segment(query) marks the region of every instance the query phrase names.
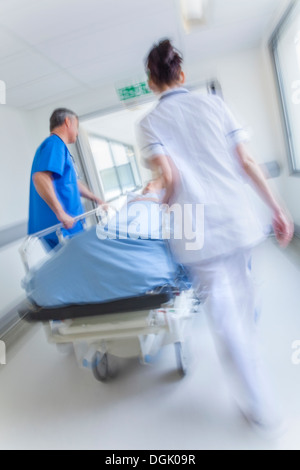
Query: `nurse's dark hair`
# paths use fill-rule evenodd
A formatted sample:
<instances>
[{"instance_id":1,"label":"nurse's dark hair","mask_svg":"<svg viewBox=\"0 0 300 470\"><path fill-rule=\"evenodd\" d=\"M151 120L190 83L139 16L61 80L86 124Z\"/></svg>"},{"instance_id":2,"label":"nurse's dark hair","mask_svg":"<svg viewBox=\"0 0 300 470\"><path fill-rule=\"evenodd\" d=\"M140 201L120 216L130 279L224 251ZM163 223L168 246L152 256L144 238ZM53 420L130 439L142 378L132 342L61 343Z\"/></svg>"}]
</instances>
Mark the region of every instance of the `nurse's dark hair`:
<instances>
[{"instance_id":1,"label":"nurse's dark hair","mask_svg":"<svg viewBox=\"0 0 300 470\"><path fill-rule=\"evenodd\" d=\"M147 57L145 62L146 68L151 78L157 86L166 84L169 85L179 80L181 71L181 65L183 61L183 55L174 47L169 39L165 39L154 45Z\"/></svg>"},{"instance_id":2,"label":"nurse's dark hair","mask_svg":"<svg viewBox=\"0 0 300 470\"><path fill-rule=\"evenodd\" d=\"M75 118L74 117L78 119L78 117L76 113L66 108L57 108L52 114L50 118L50 132L52 132L55 128L60 127L64 122L67 117L71 118Z\"/></svg>"}]
</instances>

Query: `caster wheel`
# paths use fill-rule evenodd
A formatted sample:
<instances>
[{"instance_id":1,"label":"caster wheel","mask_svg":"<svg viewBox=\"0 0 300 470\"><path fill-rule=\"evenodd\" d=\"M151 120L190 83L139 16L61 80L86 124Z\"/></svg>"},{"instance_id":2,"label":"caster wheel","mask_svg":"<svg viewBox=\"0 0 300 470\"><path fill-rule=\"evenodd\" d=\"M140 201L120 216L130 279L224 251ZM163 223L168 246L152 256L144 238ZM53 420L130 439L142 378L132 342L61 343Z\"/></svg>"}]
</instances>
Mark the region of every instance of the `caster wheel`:
<instances>
[{"instance_id":1,"label":"caster wheel","mask_svg":"<svg viewBox=\"0 0 300 470\"><path fill-rule=\"evenodd\" d=\"M177 342L175 345L176 358L178 371L179 373L182 377L186 376L188 369L187 364L187 360L185 356L184 351L183 343Z\"/></svg>"},{"instance_id":2,"label":"caster wheel","mask_svg":"<svg viewBox=\"0 0 300 470\"><path fill-rule=\"evenodd\" d=\"M109 376L108 363L108 356L105 352L105 354L98 352L94 355L92 368L93 374L97 381L102 382L106 382Z\"/></svg>"}]
</instances>

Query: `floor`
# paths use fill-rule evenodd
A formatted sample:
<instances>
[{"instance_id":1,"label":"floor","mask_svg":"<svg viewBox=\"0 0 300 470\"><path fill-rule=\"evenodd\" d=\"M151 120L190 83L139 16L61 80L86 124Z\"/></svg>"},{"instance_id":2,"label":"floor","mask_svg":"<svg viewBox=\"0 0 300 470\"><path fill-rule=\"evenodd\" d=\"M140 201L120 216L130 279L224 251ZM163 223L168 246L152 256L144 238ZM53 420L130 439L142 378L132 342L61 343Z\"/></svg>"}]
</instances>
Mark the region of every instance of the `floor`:
<instances>
[{"instance_id":1,"label":"floor","mask_svg":"<svg viewBox=\"0 0 300 470\"><path fill-rule=\"evenodd\" d=\"M42 326L35 327L9 352L6 366L0 366L0 449L40 449L167 450L191 450L212 449L255 450L300 449L300 366L292 364L293 342L300 339L300 264L292 249L288 256L276 248L271 240L255 250L254 263L257 278L264 278L262 301L263 311L260 331L264 358L270 373L270 379L282 406L288 426L286 434L278 440L270 441L257 436L242 418L234 405L203 314L199 313L192 326L193 332L189 341L189 374L182 380L177 373L173 346L164 347L155 363L145 366L135 360L119 361L119 374L107 384L98 383L88 370L80 369L73 355L65 356L58 352L55 345L48 344Z\"/></svg>"}]
</instances>

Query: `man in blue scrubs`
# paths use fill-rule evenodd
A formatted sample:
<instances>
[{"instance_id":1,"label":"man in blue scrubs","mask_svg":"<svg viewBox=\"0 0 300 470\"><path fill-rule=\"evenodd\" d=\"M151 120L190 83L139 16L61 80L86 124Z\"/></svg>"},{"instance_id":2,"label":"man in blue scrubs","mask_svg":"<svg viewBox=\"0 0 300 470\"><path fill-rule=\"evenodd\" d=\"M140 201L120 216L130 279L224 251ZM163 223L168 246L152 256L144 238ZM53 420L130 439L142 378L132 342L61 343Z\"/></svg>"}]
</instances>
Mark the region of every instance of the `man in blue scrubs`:
<instances>
[{"instance_id":1,"label":"man in blue scrubs","mask_svg":"<svg viewBox=\"0 0 300 470\"><path fill-rule=\"evenodd\" d=\"M41 145L37 151L33 162L31 176L28 234L32 234L53 226L59 223L63 224L64 228L63 232L65 236L71 237L83 230L81 222L75 223L74 217L82 215L84 211L81 201L82 196L100 205L104 202L96 196L78 180L72 157L66 145L77 142L79 123L78 117L74 112L67 109L62 108L54 111L50 119L50 130L51 134ZM52 250L59 242L57 237L55 233L46 236L45 240Z\"/></svg>"}]
</instances>

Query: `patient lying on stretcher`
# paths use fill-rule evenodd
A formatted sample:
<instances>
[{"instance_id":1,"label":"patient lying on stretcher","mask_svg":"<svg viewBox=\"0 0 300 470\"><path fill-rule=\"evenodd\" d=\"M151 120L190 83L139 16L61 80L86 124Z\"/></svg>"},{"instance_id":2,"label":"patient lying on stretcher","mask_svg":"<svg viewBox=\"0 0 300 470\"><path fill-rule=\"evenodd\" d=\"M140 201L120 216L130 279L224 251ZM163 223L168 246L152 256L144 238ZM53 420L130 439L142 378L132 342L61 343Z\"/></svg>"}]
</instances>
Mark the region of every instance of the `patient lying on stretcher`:
<instances>
[{"instance_id":1,"label":"patient lying on stretcher","mask_svg":"<svg viewBox=\"0 0 300 470\"><path fill-rule=\"evenodd\" d=\"M163 190L161 180L155 180L146 187L142 195L131 195L126 206L105 226L97 225L69 240L66 244L41 266L33 269L26 275L23 284L29 298L38 305L44 307L56 307L64 305L98 303L141 295L159 286L169 285L174 286L177 273L177 266L171 258L168 247L162 236L162 228L163 220L160 208L160 203L163 196Z\"/></svg>"}]
</instances>

